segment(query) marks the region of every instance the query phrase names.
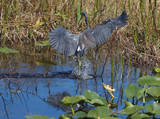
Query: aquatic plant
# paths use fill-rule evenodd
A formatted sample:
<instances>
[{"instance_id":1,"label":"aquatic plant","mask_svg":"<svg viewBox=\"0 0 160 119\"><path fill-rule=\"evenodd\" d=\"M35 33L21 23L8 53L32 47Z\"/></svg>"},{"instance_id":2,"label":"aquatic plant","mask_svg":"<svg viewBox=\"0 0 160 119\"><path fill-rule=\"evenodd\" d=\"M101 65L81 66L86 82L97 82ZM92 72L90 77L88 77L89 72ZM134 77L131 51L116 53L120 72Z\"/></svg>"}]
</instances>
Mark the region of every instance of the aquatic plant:
<instances>
[{"instance_id":1,"label":"aquatic plant","mask_svg":"<svg viewBox=\"0 0 160 119\"><path fill-rule=\"evenodd\" d=\"M136 81L138 82L140 86L139 86L135 84L130 84L128 88L124 89L126 97L129 99L135 100L133 99L136 98L137 100L138 101L143 102L143 106L141 106L135 105L127 101L124 101L126 105L126 106L121 112L122 115L128 115L129 118L143 118L147 119L152 118L156 118L156 116L160 116L160 82L159 77L145 76L144 76L140 78ZM145 104L149 101L152 102L152 106L151 104Z\"/></svg>"},{"instance_id":2,"label":"aquatic plant","mask_svg":"<svg viewBox=\"0 0 160 119\"><path fill-rule=\"evenodd\" d=\"M137 81L139 85L134 84L130 84L124 91L126 96L129 100L132 99L132 103L129 101L123 100L123 101L126 105L123 110L121 110L120 114L123 115L127 115L127 118L138 119L144 119L156 118L160 117L160 82L159 77L147 76L142 76L144 77L140 77ZM70 97L72 96L67 96L62 99L61 104L68 105L72 109L72 113L71 114L67 113L58 117L61 119L70 119L74 118L81 119L85 118L102 119L118 119L118 117L113 113L111 108L109 106L109 102L107 102L105 98L101 97L96 93L92 91L88 90L86 90L84 94L85 95L81 95ZM74 113L73 106L77 104L84 106L82 109L75 112ZM36 119L32 116L29 116L25 118L28 119ZM88 108L86 107L90 106L93 108ZM138 104L137 103L137 102L140 102L140 105ZM82 110L86 108L88 109L86 110ZM136 105L133 103L136 102ZM46 119L44 118L42 117L42 119ZM46 118L49 119L49 118L50 117Z\"/></svg>"}]
</instances>

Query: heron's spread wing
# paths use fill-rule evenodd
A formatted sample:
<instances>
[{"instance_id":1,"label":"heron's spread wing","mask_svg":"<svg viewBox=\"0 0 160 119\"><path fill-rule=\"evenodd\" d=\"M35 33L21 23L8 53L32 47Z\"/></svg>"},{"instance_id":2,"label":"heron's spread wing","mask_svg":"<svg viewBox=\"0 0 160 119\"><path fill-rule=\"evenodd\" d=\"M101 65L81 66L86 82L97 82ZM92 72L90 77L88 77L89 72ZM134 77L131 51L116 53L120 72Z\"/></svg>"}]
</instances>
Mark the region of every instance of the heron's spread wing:
<instances>
[{"instance_id":1,"label":"heron's spread wing","mask_svg":"<svg viewBox=\"0 0 160 119\"><path fill-rule=\"evenodd\" d=\"M74 54L75 54L76 50L78 46L79 40L79 34L72 34L62 27L59 27L59 28L52 30L51 31L49 34L49 39L52 39L49 41L51 45L58 53L62 53L66 56L70 56Z\"/></svg>"},{"instance_id":2,"label":"heron's spread wing","mask_svg":"<svg viewBox=\"0 0 160 119\"><path fill-rule=\"evenodd\" d=\"M99 25L95 27L91 32L91 34L96 43L100 45L104 43L111 35L113 30L111 29L112 28L106 27L103 25Z\"/></svg>"},{"instance_id":3,"label":"heron's spread wing","mask_svg":"<svg viewBox=\"0 0 160 119\"><path fill-rule=\"evenodd\" d=\"M101 45L102 44L108 39L109 39L112 34L112 33L116 26L121 27L125 26L127 24L128 16L126 13L127 12L123 12L121 15L116 18L112 19L109 19L105 21L101 24L97 25L96 27L91 30L91 34L94 39L96 43Z\"/></svg>"}]
</instances>

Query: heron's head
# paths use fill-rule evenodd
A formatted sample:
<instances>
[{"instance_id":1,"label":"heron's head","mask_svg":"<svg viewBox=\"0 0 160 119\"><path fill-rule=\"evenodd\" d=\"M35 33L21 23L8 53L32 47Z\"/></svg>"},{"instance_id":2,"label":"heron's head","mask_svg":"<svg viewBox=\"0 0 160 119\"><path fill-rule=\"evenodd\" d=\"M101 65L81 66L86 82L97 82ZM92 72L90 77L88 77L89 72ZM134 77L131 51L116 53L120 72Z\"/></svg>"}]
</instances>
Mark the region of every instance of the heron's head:
<instances>
[{"instance_id":1,"label":"heron's head","mask_svg":"<svg viewBox=\"0 0 160 119\"><path fill-rule=\"evenodd\" d=\"M81 16L86 16L86 14L84 10L81 14L83 15Z\"/></svg>"}]
</instances>

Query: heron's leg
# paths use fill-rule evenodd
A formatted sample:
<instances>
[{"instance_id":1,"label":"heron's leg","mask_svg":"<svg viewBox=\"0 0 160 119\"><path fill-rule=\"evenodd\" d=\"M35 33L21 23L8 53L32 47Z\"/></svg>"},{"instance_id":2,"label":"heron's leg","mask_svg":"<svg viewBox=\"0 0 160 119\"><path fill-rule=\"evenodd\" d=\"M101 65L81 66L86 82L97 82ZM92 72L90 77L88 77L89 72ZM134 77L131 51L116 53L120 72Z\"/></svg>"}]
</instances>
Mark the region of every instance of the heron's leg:
<instances>
[{"instance_id":1,"label":"heron's leg","mask_svg":"<svg viewBox=\"0 0 160 119\"><path fill-rule=\"evenodd\" d=\"M78 60L79 68L78 75L80 75L81 65L81 60L80 59Z\"/></svg>"}]
</instances>

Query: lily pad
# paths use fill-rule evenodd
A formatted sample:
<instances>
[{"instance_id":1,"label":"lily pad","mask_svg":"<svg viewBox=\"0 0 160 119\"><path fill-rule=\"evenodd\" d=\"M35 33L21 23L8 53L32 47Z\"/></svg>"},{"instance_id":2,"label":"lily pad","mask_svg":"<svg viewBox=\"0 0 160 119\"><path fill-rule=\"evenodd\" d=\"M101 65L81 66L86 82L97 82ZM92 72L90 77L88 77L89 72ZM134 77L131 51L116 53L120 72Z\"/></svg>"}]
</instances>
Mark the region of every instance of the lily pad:
<instances>
[{"instance_id":1,"label":"lily pad","mask_svg":"<svg viewBox=\"0 0 160 119\"><path fill-rule=\"evenodd\" d=\"M131 117L133 119L150 119L152 117L150 115L146 114L137 114Z\"/></svg>"},{"instance_id":2,"label":"lily pad","mask_svg":"<svg viewBox=\"0 0 160 119\"><path fill-rule=\"evenodd\" d=\"M98 106L102 106L105 105L101 100L97 99L93 99L92 101L91 99L91 104Z\"/></svg>"},{"instance_id":3,"label":"lily pad","mask_svg":"<svg viewBox=\"0 0 160 119\"><path fill-rule=\"evenodd\" d=\"M102 118L109 117L111 115L111 111L107 108L104 106L100 106L96 108L96 110L93 109L89 111L87 117L92 118L98 118L98 117Z\"/></svg>"},{"instance_id":4,"label":"lily pad","mask_svg":"<svg viewBox=\"0 0 160 119\"><path fill-rule=\"evenodd\" d=\"M93 109L89 111L87 115L87 117L92 118L97 118L98 116L97 111Z\"/></svg>"},{"instance_id":5,"label":"lily pad","mask_svg":"<svg viewBox=\"0 0 160 119\"><path fill-rule=\"evenodd\" d=\"M127 87L129 88L124 89L124 90L126 97L130 99L137 96L137 93L140 88L140 87L135 84L132 84Z\"/></svg>"},{"instance_id":6,"label":"lily pad","mask_svg":"<svg viewBox=\"0 0 160 119\"><path fill-rule=\"evenodd\" d=\"M149 85L158 85L159 87L160 83L160 80L157 80L155 77L151 76L144 76L140 78L136 81L141 85L142 85L142 86L146 84Z\"/></svg>"},{"instance_id":7,"label":"lily pad","mask_svg":"<svg viewBox=\"0 0 160 119\"><path fill-rule=\"evenodd\" d=\"M153 102L153 106L150 104L146 105L145 108L147 111L148 112L155 114L159 116L160 116L160 103L156 102Z\"/></svg>"},{"instance_id":8,"label":"lily pad","mask_svg":"<svg viewBox=\"0 0 160 119\"><path fill-rule=\"evenodd\" d=\"M129 106L133 106L133 104L132 103L125 100L122 101L125 103L126 107Z\"/></svg>"},{"instance_id":9,"label":"lily pad","mask_svg":"<svg viewBox=\"0 0 160 119\"><path fill-rule=\"evenodd\" d=\"M156 115L160 116L160 103L156 102L153 102L153 112L157 114Z\"/></svg>"},{"instance_id":10,"label":"lily pad","mask_svg":"<svg viewBox=\"0 0 160 119\"><path fill-rule=\"evenodd\" d=\"M77 111L79 112L76 112L75 117L78 119L80 118L84 118L88 115L86 113L82 111Z\"/></svg>"},{"instance_id":11,"label":"lily pad","mask_svg":"<svg viewBox=\"0 0 160 119\"><path fill-rule=\"evenodd\" d=\"M96 99L100 97L98 94L92 91L88 90L86 90L84 94L85 97L90 100Z\"/></svg>"},{"instance_id":12,"label":"lily pad","mask_svg":"<svg viewBox=\"0 0 160 119\"><path fill-rule=\"evenodd\" d=\"M138 89L137 95L137 99L139 99L143 97L145 89L144 88L139 90Z\"/></svg>"},{"instance_id":13,"label":"lily pad","mask_svg":"<svg viewBox=\"0 0 160 119\"><path fill-rule=\"evenodd\" d=\"M153 108L151 104L149 104L145 106L145 108L147 111L148 112L153 113Z\"/></svg>"},{"instance_id":14,"label":"lily pad","mask_svg":"<svg viewBox=\"0 0 160 119\"><path fill-rule=\"evenodd\" d=\"M73 97L67 96L62 99L61 103L65 105L70 105L68 106L72 105L76 105L75 104L80 102L81 101L87 100L85 99L87 98L81 95L80 95Z\"/></svg>"},{"instance_id":15,"label":"lily pad","mask_svg":"<svg viewBox=\"0 0 160 119\"><path fill-rule=\"evenodd\" d=\"M111 111L109 109L104 106L100 106L96 108L96 110L98 113L99 117L104 118L102 117L107 117L111 115Z\"/></svg>"},{"instance_id":16,"label":"lily pad","mask_svg":"<svg viewBox=\"0 0 160 119\"><path fill-rule=\"evenodd\" d=\"M102 105L102 102L104 106L108 107L108 103L107 103L106 99L105 99L102 97L101 97L96 93L92 91L88 90L86 90L84 94L84 95L87 99L91 101L91 105L92 104L95 106L99 106L96 104ZM96 103L96 101L97 101L97 102Z\"/></svg>"},{"instance_id":17,"label":"lily pad","mask_svg":"<svg viewBox=\"0 0 160 119\"><path fill-rule=\"evenodd\" d=\"M144 107L142 106L133 105L129 106L122 110L121 113L123 115L133 114L141 110L143 110Z\"/></svg>"},{"instance_id":18,"label":"lily pad","mask_svg":"<svg viewBox=\"0 0 160 119\"><path fill-rule=\"evenodd\" d=\"M150 87L147 89L147 93L154 97L160 97L160 87Z\"/></svg>"},{"instance_id":19,"label":"lily pad","mask_svg":"<svg viewBox=\"0 0 160 119\"><path fill-rule=\"evenodd\" d=\"M4 48L0 47L0 53L18 53L19 51L9 48Z\"/></svg>"}]
</instances>

